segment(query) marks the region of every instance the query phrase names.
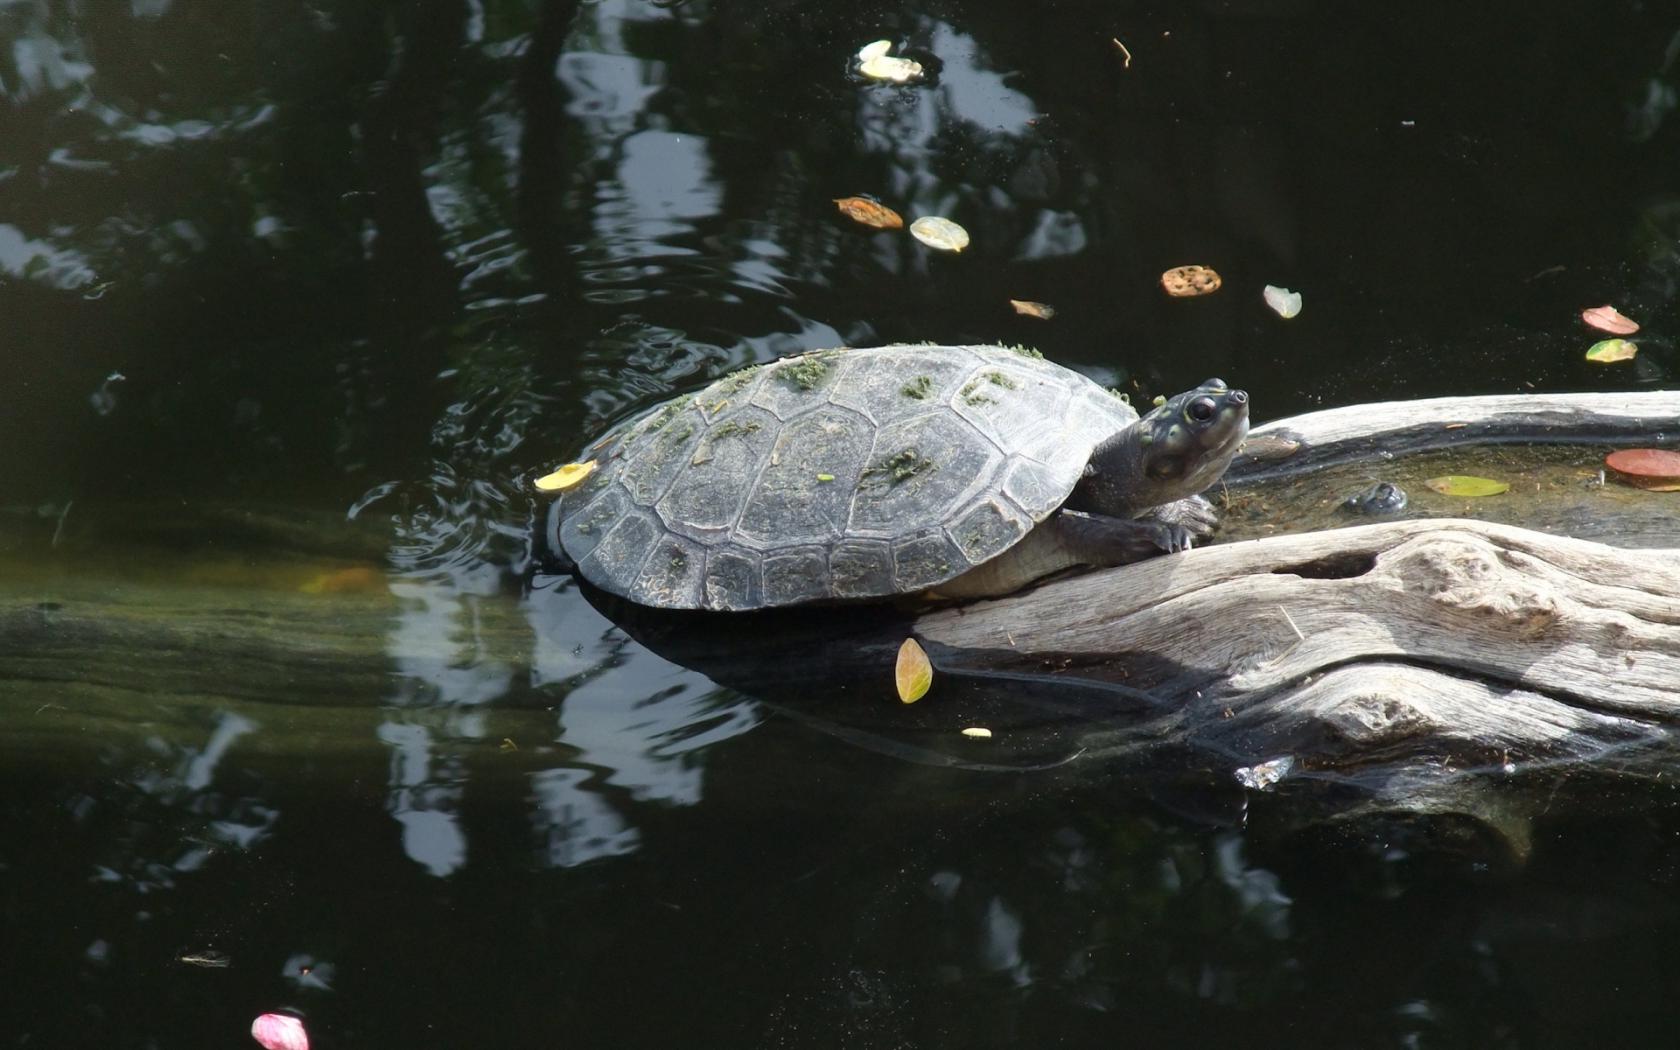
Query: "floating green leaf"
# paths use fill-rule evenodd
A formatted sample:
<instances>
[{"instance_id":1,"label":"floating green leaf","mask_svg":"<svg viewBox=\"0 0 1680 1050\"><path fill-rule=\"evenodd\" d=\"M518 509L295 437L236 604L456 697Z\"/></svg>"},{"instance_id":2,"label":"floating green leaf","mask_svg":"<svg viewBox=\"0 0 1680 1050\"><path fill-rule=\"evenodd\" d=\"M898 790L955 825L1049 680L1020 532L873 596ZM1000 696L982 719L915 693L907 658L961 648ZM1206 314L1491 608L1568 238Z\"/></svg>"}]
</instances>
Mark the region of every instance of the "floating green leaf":
<instances>
[{"instance_id":1,"label":"floating green leaf","mask_svg":"<svg viewBox=\"0 0 1680 1050\"><path fill-rule=\"evenodd\" d=\"M1447 475L1426 480L1424 484L1429 488L1441 494L1454 497L1482 497L1496 495L1506 492L1510 488L1507 483L1493 479L1470 475Z\"/></svg>"},{"instance_id":2,"label":"floating green leaf","mask_svg":"<svg viewBox=\"0 0 1680 1050\"><path fill-rule=\"evenodd\" d=\"M1637 344L1624 339L1616 338L1597 342L1587 350L1585 356L1586 360L1598 363L1612 363L1630 360L1636 356Z\"/></svg>"},{"instance_id":3,"label":"floating green leaf","mask_svg":"<svg viewBox=\"0 0 1680 1050\"><path fill-rule=\"evenodd\" d=\"M930 690L932 679L932 667L926 653L913 638L907 638L902 644L898 653L895 671L896 688L901 701L906 704L913 703L922 698Z\"/></svg>"}]
</instances>

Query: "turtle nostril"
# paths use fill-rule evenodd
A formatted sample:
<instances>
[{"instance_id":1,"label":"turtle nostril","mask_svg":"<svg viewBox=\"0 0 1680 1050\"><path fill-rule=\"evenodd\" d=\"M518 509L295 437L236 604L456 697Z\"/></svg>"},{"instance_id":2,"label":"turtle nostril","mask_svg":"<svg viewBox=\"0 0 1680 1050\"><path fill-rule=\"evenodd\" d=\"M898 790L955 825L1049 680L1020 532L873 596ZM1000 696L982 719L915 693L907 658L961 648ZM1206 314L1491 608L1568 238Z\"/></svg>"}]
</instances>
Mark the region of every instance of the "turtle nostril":
<instances>
[{"instance_id":1,"label":"turtle nostril","mask_svg":"<svg viewBox=\"0 0 1680 1050\"><path fill-rule=\"evenodd\" d=\"M1229 393L1229 397L1232 402L1238 404L1243 404L1247 402L1248 398L1246 391L1240 390L1234 390Z\"/></svg>"}]
</instances>

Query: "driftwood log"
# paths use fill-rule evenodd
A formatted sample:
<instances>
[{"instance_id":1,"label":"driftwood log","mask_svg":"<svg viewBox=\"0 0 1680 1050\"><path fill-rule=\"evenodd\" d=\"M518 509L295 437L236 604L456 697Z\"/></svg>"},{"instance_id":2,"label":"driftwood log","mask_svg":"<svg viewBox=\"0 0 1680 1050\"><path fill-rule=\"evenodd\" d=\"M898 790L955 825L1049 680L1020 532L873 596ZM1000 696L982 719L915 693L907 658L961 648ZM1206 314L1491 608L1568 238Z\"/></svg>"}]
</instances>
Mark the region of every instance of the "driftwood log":
<instances>
[{"instance_id":1,"label":"driftwood log","mask_svg":"<svg viewBox=\"0 0 1680 1050\"><path fill-rule=\"evenodd\" d=\"M1665 797L1677 775L1674 730L1680 726L1680 550L1621 547L1478 521L1436 519L1397 521L1215 546L1052 583L1002 600L931 612L914 624L945 670L1029 671L1122 684L1152 699L1155 715L1082 734L1087 758L1119 761L1174 748L1250 787L1337 796L1336 819L1382 814L1492 838L1513 858L1526 850L1530 818L1550 808ZM1365 456L1385 460L1414 451L1475 442L1623 442L1662 446L1680 442L1680 393L1438 399L1331 410L1256 428L1254 448L1231 472L1238 486ZM1680 494L1649 493L1678 517Z\"/></svg>"}]
</instances>

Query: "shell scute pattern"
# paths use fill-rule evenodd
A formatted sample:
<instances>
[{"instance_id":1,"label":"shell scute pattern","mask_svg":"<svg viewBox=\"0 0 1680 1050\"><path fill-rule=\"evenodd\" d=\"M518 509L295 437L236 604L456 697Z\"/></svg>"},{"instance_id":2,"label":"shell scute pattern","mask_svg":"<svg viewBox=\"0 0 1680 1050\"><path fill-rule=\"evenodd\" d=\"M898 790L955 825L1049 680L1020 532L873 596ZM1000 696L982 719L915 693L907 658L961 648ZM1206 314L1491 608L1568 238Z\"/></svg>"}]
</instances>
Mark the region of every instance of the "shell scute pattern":
<instances>
[{"instance_id":1,"label":"shell scute pattern","mask_svg":"<svg viewBox=\"0 0 1680 1050\"><path fill-rule=\"evenodd\" d=\"M901 534L908 523L935 525L949 520L978 489L988 485L1004 457L995 445L959 418L941 409L879 428L870 458L857 487L848 530L856 534L889 536Z\"/></svg>"},{"instance_id":2,"label":"shell scute pattern","mask_svg":"<svg viewBox=\"0 0 1680 1050\"><path fill-rule=\"evenodd\" d=\"M1093 444L1137 418L1130 408L1074 372L999 347L902 347L819 351L725 377L692 397L665 405L621 429L589 482L562 497L558 539L592 583L639 602L664 607L742 609L835 598L870 598L930 588L1000 554L1060 505L1079 477Z\"/></svg>"},{"instance_id":3,"label":"shell scute pattern","mask_svg":"<svg viewBox=\"0 0 1680 1050\"><path fill-rule=\"evenodd\" d=\"M666 529L702 542L724 539L731 533L742 506L778 434L779 424L771 414L752 405L717 418L701 435L671 486L657 502L657 509Z\"/></svg>"},{"instance_id":4,"label":"shell scute pattern","mask_svg":"<svg viewBox=\"0 0 1680 1050\"><path fill-rule=\"evenodd\" d=\"M851 511L852 497L865 467L873 431L868 422L853 411L825 403L783 425L743 509L736 527L736 541L762 549L792 543L828 544L844 530Z\"/></svg>"}]
</instances>

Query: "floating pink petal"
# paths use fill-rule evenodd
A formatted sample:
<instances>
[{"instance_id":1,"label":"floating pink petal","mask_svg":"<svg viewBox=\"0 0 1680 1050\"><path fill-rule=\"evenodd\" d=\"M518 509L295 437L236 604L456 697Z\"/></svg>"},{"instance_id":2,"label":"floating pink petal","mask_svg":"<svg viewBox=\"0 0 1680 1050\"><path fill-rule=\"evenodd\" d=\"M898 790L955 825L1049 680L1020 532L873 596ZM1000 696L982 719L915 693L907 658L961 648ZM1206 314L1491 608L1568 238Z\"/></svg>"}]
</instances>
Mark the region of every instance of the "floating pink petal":
<instances>
[{"instance_id":1,"label":"floating pink petal","mask_svg":"<svg viewBox=\"0 0 1680 1050\"><path fill-rule=\"evenodd\" d=\"M1623 315L1612 306L1607 305L1584 310L1581 315L1584 322L1592 328L1614 335L1632 335L1641 329L1639 324Z\"/></svg>"},{"instance_id":2,"label":"floating pink petal","mask_svg":"<svg viewBox=\"0 0 1680 1050\"><path fill-rule=\"evenodd\" d=\"M309 1050L309 1041L301 1020L288 1014L266 1013L257 1017L252 1023L251 1032L254 1039L266 1050Z\"/></svg>"}]
</instances>

